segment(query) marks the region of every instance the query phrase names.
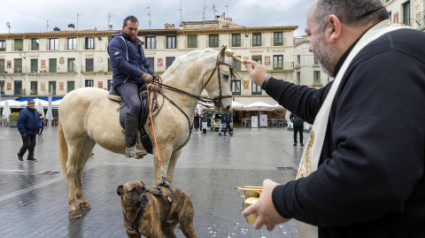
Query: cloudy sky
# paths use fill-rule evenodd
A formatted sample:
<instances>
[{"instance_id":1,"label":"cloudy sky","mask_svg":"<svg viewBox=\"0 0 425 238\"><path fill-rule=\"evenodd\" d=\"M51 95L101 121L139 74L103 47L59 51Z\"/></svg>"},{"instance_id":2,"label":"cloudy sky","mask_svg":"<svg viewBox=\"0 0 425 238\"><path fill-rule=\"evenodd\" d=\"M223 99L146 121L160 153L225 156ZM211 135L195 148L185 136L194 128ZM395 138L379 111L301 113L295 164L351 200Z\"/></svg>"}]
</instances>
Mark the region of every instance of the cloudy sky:
<instances>
[{"instance_id":1,"label":"cloudy sky","mask_svg":"<svg viewBox=\"0 0 425 238\"><path fill-rule=\"evenodd\" d=\"M59 0L2 0L0 20L0 33L8 33L7 21L11 25L10 33L35 32L46 32L48 19L49 31L58 26L62 30L67 30L68 23L74 23L77 27L77 14L81 14L78 18L78 26L79 30L90 29L106 30L108 25L108 15L111 14L110 21L114 29L120 29L124 18L128 15L135 15L139 20L139 29L149 29L148 7L150 7L151 21L151 29L163 29L165 23L180 25L180 0ZM218 15L226 11L226 15L233 18L233 22L247 27L264 26L276 26L299 25L294 36L304 35L306 11L313 0L182 0L182 21L202 20L202 14L205 2L205 14L206 20L214 19L214 9Z\"/></svg>"}]
</instances>

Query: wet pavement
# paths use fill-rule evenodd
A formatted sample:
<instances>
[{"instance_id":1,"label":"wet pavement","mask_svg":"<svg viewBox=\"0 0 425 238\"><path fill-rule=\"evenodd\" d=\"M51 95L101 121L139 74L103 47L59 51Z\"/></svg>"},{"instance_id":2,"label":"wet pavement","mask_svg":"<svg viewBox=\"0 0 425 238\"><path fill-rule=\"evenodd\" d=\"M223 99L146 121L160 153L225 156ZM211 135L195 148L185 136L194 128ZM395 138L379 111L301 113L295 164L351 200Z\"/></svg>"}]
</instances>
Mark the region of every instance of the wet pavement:
<instances>
[{"instance_id":1,"label":"wet pavement","mask_svg":"<svg viewBox=\"0 0 425 238\"><path fill-rule=\"evenodd\" d=\"M92 207L91 211L83 211L83 217L79 219L68 219L67 184L59 164L56 127L45 128L43 135L38 136L35 156L39 162L24 161L19 163L14 157L22 143L17 128L0 127L0 237L109 237L126 237L123 227L120 202L116 192L117 186L131 180L143 180L147 186L153 186L153 156L149 155L142 160L127 159L122 155L112 153L98 146L94 147L94 156L88 161L82 176L85 195ZM194 226L198 237L297 237L294 220L278 226L270 233L265 227L257 231L241 217L242 201L234 187L245 185L261 185L264 178L270 178L280 183L284 183L294 178L297 166L302 153L303 147L292 145L292 132L281 128L235 128L235 136L218 136L216 132L200 133L193 133L191 139L184 149L177 163L173 185L182 189L191 197L195 209ZM176 228L176 237L184 237L183 233Z\"/></svg>"}]
</instances>

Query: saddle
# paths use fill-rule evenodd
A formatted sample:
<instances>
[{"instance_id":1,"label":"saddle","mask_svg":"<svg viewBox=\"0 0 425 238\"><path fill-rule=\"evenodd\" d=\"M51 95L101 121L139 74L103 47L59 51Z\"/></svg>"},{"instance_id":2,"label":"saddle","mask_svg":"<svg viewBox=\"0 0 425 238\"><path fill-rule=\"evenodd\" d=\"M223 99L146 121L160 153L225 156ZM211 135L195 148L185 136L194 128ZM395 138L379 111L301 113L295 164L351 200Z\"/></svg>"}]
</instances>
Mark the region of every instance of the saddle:
<instances>
[{"instance_id":1,"label":"saddle","mask_svg":"<svg viewBox=\"0 0 425 238\"><path fill-rule=\"evenodd\" d=\"M144 127L146 123L149 113L149 109L146 86L145 85L140 87L139 86L138 94L141 101L141 110L139 116L139 124L138 126L140 134L140 140L143 146L147 152L152 154L153 148L152 143ZM127 113L130 109L124 101L119 101L120 105L118 109L116 109L120 111L119 118L120 124L124 130L125 128L125 118Z\"/></svg>"}]
</instances>

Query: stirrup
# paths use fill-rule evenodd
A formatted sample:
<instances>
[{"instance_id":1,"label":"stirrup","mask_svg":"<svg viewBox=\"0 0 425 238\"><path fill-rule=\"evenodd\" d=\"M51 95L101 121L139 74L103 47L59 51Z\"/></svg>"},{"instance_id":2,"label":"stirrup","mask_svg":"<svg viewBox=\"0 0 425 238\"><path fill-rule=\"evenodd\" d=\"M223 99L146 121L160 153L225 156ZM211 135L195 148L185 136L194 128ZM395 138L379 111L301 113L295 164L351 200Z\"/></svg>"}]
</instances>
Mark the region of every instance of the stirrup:
<instances>
[{"instance_id":1,"label":"stirrup","mask_svg":"<svg viewBox=\"0 0 425 238\"><path fill-rule=\"evenodd\" d=\"M140 150L136 149L136 146L132 146L134 147L126 147L126 152L125 154L126 158L134 158L138 159L142 158L146 155L148 154L146 150Z\"/></svg>"}]
</instances>

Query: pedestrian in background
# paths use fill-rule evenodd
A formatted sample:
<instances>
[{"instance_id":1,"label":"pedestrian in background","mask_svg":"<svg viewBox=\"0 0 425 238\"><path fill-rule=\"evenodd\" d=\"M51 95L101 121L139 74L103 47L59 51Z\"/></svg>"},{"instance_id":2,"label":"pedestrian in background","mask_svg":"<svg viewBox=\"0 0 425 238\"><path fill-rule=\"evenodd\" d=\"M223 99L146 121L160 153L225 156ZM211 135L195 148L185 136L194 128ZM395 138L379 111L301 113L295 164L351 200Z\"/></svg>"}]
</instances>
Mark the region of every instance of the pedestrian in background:
<instances>
[{"instance_id":1,"label":"pedestrian in background","mask_svg":"<svg viewBox=\"0 0 425 238\"><path fill-rule=\"evenodd\" d=\"M198 112L198 110L196 110L194 116L194 120L193 124L194 122L194 128L196 133L199 129L200 121L200 116Z\"/></svg>"},{"instance_id":2,"label":"pedestrian in background","mask_svg":"<svg viewBox=\"0 0 425 238\"><path fill-rule=\"evenodd\" d=\"M321 65L323 70L335 79L319 90L276 79L269 75L263 66L253 61L244 61L254 83L258 85L283 106L313 125L308 143L298 168L297 179L281 185L268 179L264 180L262 193L257 202L246 209L242 215L259 214L253 227L258 229L264 225L271 231L277 224L286 222L293 217L297 220L299 237L354 238L399 237L425 237L425 59L425 33L395 24L391 24L388 12L380 0L314 0L308 11L306 32L310 39L309 49Z\"/></svg>"},{"instance_id":3,"label":"pedestrian in background","mask_svg":"<svg viewBox=\"0 0 425 238\"><path fill-rule=\"evenodd\" d=\"M40 129L38 133L40 135L42 135L42 133L44 129L44 116L41 110L39 113Z\"/></svg>"},{"instance_id":4,"label":"pedestrian in background","mask_svg":"<svg viewBox=\"0 0 425 238\"><path fill-rule=\"evenodd\" d=\"M231 137L232 135L233 137L233 132L231 130L230 124L232 120L232 116L230 112L231 111L229 111L224 114L223 114L222 118L225 124L224 136L226 136L226 132L228 131Z\"/></svg>"},{"instance_id":5,"label":"pedestrian in background","mask_svg":"<svg viewBox=\"0 0 425 238\"><path fill-rule=\"evenodd\" d=\"M303 141L303 140L304 120L299 117L293 113L291 113L290 116L290 120L293 124L294 136L294 142L293 146L297 146L297 132L299 135L299 139L301 147L302 146L304 146Z\"/></svg>"},{"instance_id":6,"label":"pedestrian in background","mask_svg":"<svg viewBox=\"0 0 425 238\"><path fill-rule=\"evenodd\" d=\"M23 162L23 157L28 149L28 155L27 160L37 162L37 160L34 156L34 152L36 144L36 136L40 129L40 117L38 112L35 108L35 101L32 99L27 99L27 107L20 111L17 123L17 126L22 139L23 144L20 149L16 156L18 161Z\"/></svg>"},{"instance_id":7,"label":"pedestrian in background","mask_svg":"<svg viewBox=\"0 0 425 238\"><path fill-rule=\"evenodd\" d=\"M200 117L201 117L201 130L204 132L202 133L206 133L208 128L207 125L207 114L204 110L204 113L203 111Z\"/></svg>"},{"instance_id":8,"label":"pedestrian in background","mask_svg":"<svg viewBox=\"0 0 425 238\"><path fill-rule=\"evenodd\" d=\"M221 113L220 120L220 125L218 133L219 136L222 136L221 132L222 132L223 127L226 128L226 123L225 116L224 112L222 115Z\"/></svg>"}]
</instances>

